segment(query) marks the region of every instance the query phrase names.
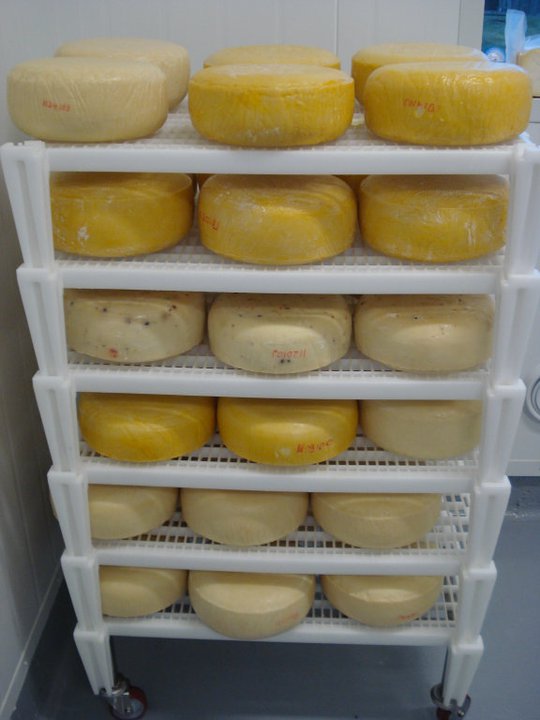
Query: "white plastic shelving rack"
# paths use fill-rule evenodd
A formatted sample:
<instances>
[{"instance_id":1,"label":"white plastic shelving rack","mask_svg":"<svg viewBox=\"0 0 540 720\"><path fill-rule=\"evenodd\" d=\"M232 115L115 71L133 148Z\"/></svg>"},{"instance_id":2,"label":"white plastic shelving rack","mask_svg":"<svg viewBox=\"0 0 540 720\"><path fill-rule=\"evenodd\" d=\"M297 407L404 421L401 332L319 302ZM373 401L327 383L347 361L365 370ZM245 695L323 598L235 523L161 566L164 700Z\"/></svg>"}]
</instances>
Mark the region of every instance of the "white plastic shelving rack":
<instances>
[{"instance_id":1,"label":"white plastic shelving rack","mask_svg":"<svg viewBox=\"0 0 540 720\"><path fill-rule=\"evenodd\" d=\"M318 591L310 615L297 627L269 640L283 642L443 645L448 648L442 682L431 690L439 718L463 718L468 706L468 691L482 652L481 628L496 574L492 559L510 491L505 472L525 393L519 373L540 292L536 263L540 241L540 149L522 138L506 144L479 148L427 148L389 144L370 136L357 116L348 132L335 143L308 148L277 150L235 149L206 142L195 133L185 110L170 116L165 126L152 138L131 143L68 146L32 141L2 146L2 161L23 256L18 280L39 366L33 383L53 461L49 482L66 546L62 564L78 620L74 636L93 690L106 696L116 717L135 717L129 686L116 679L109 641L116 635L223 639L199 622L186 599L154 616L130 620L102 617L98 578L100 564L276 572L391 574L444 574L444 590L432 610L409 625L390 629L368 628L339 614ZM228 261L202 248L195 231L172 251L134 258L113 260L85 259L54 252L49 199L49 173L57 171L95 171L290 174L505 174L511 179L507 243L504 251L469 263L422 266L381 257L363 248L358 240L349 252L316 265L285 268L253 266ZM345 358L322 370L288 377L254 375L223 366L203 345L171 361L137 365L109 365L66 351L62 292L69 287L229 292L373 294L396 293L489 293L496 298L496 316L493 355L487 366L473 371L429 377L391 371L351 350ZM197 453L168 462L133 466L97 456L79 438L75 400L79 391L302 398L482 399L484 408L481 447L468 456L447 461L416 461L384 452L359 435L353 446L333 460L306 468L272 468L240 460L223 447L218 436ZM87 490L89 483L340 492L437 492L444 498L439 522L420 544L385 552L356 549L335 541L308 518L298 531L271 545L245 549L224 547L193 535L177 513L166 525L140 537L119 541L94 541L90 535Z\"/></svg>"}]
</instances>

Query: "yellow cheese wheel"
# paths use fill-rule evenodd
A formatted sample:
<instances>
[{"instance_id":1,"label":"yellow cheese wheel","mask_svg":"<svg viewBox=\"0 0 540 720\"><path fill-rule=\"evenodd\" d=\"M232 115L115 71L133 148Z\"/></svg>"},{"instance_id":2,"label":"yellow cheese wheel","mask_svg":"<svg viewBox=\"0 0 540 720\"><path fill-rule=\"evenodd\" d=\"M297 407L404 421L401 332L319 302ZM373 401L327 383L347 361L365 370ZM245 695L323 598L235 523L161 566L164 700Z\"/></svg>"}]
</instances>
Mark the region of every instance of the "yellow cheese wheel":
<instances>
[{"instance_id":1,"label":"yellow cheese wheel","mask_svg":"<svg viewBox=\"0 0 540 720\"><path fill-rule=\"evenodd\" d=\"M485 62L476 63L461 62L447 63L408 63L382 66L370 74L363 93L366 126L375 134L386 140L424 145L466 146L499 143L513 138L527 128L531 107L531 81L526 72L518 66Z\"/></svg>"},{"instance_id":2,"label":"yellow cheese wheel","mask_svg":"<svg viewBox=\"0 0 540 720\"><path fill-rule=\"evenodd\" d=\"M332 141L341 136L351 124L354 107L354 85L352 79L340 70L310 65L237 64L233 65L218 65L201 70L192 77L189 84L189 109L193 126L205 138L230 145L254 147L279 147L309 145Z\"/></svg>"},{"instance_id":3,"label":"yellow cheese wheel","mask_svg":"<svg viewBox=\"0 0 540 720\"><path fill-rule=\"evenodd\" d=\"M94 393L80 393L78 400L78 417L81 434L89 446L98 453L116 460L132 462L154 462L166 460L194 452L210 439L215 430L215 407L213 398L153 395Z\"/></svg>"},{"instance_id":4,"label":"yellow cheese wheel","mask_svg":"<svg viewBox=\"0 0 540 720\"><path fill-rule=\"evenodd\" d=\"M307 465L324 461L337 455L347 449L356 436L358 418L356 401L350 400L296 400L245 398L219 398L218 403L218 427L223 442L229 450L243 458L259 463L287 466Z\"/></svg>"},{"instance_id":5,"label":"yellow cheese wheel","mask_svg":"<svg viewBox=\"0 0 540 720\"><path fill-rule=\"evenodd\" d=\"M375 250L389 256L407 260L435 263L455 262L479 257L498 250L505 242L508 200L508 181L502 176L449 175L445 176L370 176L361 183L359 212L362 240Z\"/></svg>"},{"instance_id":6,"label":"yellow cheese wheel","mask_svg":"<svg viewBox=\"0 0 540 720\"><path fill-rule=\"evenodd\" d=\"M203 340L205 325L205 299L203 293L188 293L168 291L91 290L66 290L64 294L64 310L68 348L92 357L118 363L131 363L157 361L186 352Z\"/></svg>"},{"instance_id":7,"label":"yellow cheese wheel","mask_svg":"<svg viewBox=\"0 0 540 720\"><path fill-rule=\"evenodd\" d=\"M427 612L435 603L442 589L443 578L436 576L375 576L326 575L321 577L323 590L330 603L345 615L364 624L377 627L397 626L411 621Z\"/></svg>"},{"instance_id":8,"label":"yellow cheese wheel","mask_svg":"<svg viewBox=\"0 0 540 720\"><path fill-rule=\"evenodd\" d=\"M67 142L103 142L135 139L154 134L167 119L168 107L165 77L159 68L149 63L138 63L117 59L69 57L55 57L27 61L14 67L7 77L7 95L8 109L13 123L22 131L41 140Z\"/></svg>"},{"instance_id":9,"label":"yellow cheese wheel","mask_svg":"<svg viewBox=\"0 0 540 720\"><path fill-rule=\"evenodd\" d=\"M274 541L296 530L305 520L308 504L308 493L247 491L182 488L181 493L182 516L187 525L196 533L213 541L234 546L244 546L259 545Z\"/></svg>"},{"instance_id":10,"label":"yellow cheese wheel","mask_svg":"<svg viewBox=\"0 0 540 720\"><path fill-rule=\"evenodd\" d=\"M182 598L185 593L187 580L187 574L186 570L113 566L102 566L99 570L102 611L104 615L120 617L133 617L142 616L157 612L166 608Z\"/></svg>"},{"instance_id":11,"label":"yellow cheese wheel","mask_svg":"<svg viewBox=\"0 0 540 720\"><path fill-rule=\"evenodd\" d=\"M322 528L340 541L359 547L385 549L399 547L416 542L432 529L439 517L441 500L440 495L432 494L386 494L364 493L313 493L311 497L312 510L315 519Z\"/></svg>"},{"instance_id":12,"label":"yellow cheese wheel","mask_svg":"<svg viewBox=\"0 0 540 720\"><path fill-rule=\"evenodd\" d=\"M204 68L217 65L246 64L290 64L313 65L340 69L340 60L335 54L327 50L316 47L299 45L275 44L268 44L264 45L249 45L224 48L206 57L203 63Z\"/></svg>"},{"instance_id":13,"label":"yellow cheese wheel","mask_svg":"<svg viewBox=\"0 0 540 720\"><path fill-rule=\"evenodd\" d=\"M342 357L349 348L351 336L351 312L347 301L343 296L225 294L217 296L210 309L208 319L208 333L211 350L218 359L234 367L253 372L282 374L303 372L326 366Z\"/></svg>"},{"instance_id":14,"label":"yellow cheese wheel","mask_svg":"<svg viewBox=\"0 0 540 720\"><path fill-rule=\"evenodd\" d=\"M462 455L472 451L478 445L480 440L482 413L482 401L430 400L426 401L392 400L363 400L360 409L360 422L364 435L381 448L397 454L420 459L446 459Z\"/></svg>"},{"instance_id":15,"label":"yellow cheese wheel","mask_svg":"<svg viewBox=\"0 0 540 720\"><path fill-rule=\"evenodd\" d=\"M411 63L424 62L431 63L445 61L479 61L485 59L485 55L479 50L459 45L433 43L427 42L425 43L383 43L362 48L353 55L351 65L351 73L355 83L355 94L359 102L363 103L363 92L367 79L372 72L383 65L402 63Z\"/></svg>"},{"instance_id":16,"label":"yellow cheese wheel","mask_svg":"<svg viewBox=\"0 0 540 720\"><path fill-rule=\"evenodd\" d=\"M115 539L132 537L146 532L160 526L172 516L177 507L178 493L178 488L131 486L97 485L88 485L88 496L91 530L92 537L98 539Z\"/></svg>"},{"instance_id":17,"label":"yellow cheese wheel","mask_svg":"<svg viewBox=\"0 0 540 720\"><path fill-rule=\"evenodd\" d=\"M310 575L190 571L188 582L190 601L199 618L208 626L220 634L237 639L257 639L276 635L293 627L302 621L309 611L313 603L315 588L315 577Z\"/></svg>"},{"instance_id":18,"label":"yellow cheese wheel","mask_svg":"<svg viewBox=\"0 0 540 720\"><path fill-rule=\"evenodd\" d=\"M237 261L271 265L303 264L318 261L341 253L352 245L356 229L356 203L354 194L346 183L333 176L270 176L214 175L205 182L200 193L198 209L201 243L214 252Z\"/></svg>"},{"instance_id":19,"label":"yellow cheese wheel","mask_svg":"<svg viewBox=\"0 0 540 720\"><path fill-rule=\"evenodd\" d=\"M361 183L368 175L338 175L338 177L344 181L350 186L354 193L357 199Z\"/></svg>"},{"instance_id":20,"label":"yellow cheese wheel","mask_svg":"<svg viewBox=\"0 0 540 720\"><path fill-rule=\"evenodd\" d=\"M167 97L170 109L174 108L186 95L190 72L190 63L187 49L178 44L161 40L156 40L132 37L99 37L82 39L62 44L55 52L55 56L70 57L76 56L83 57L97 57L149 63L157 66L164 73L166 80Z\"/></svg>"},{"instance_id":21,"label":"yellow cheese wheel","mask_svg":"<svg viewBox=\"0 0 540 720\"><path fill-rule=\"evenodd\" d=\"M193 186L190 176L181 174L112 173L59 173L51 175L51 206L54 246L57 250L86 256L107 257L131 256L155 252L175 245L188 233L193 221Z\"/></svg>"},{"instance_id":22,"label":"yellow cheese wheel","mask_svg":"<svg viewBox=\"0 0 540 720\"><path fill-rule=\"evenodd\" d=\"M358 349L365 355L394 369L412 372L454 372L473 368L487 361L491 354L494 313L494 302L490 296L476 295L367 295L360 297L355 310L354 321L355 341Z\"/></svg>"},{"instance_id":23,"label":"yellow cheese wheel","mask_svg":"<svg viewBox=\"0 0 540 720\"><path fill-rule=\"evenodd\" d=\"M537 97L540 96L540 48L534 48L517 54L517 64L523 68L529 75L531 79L533 96Z\"/></svg>"}]
</instances>

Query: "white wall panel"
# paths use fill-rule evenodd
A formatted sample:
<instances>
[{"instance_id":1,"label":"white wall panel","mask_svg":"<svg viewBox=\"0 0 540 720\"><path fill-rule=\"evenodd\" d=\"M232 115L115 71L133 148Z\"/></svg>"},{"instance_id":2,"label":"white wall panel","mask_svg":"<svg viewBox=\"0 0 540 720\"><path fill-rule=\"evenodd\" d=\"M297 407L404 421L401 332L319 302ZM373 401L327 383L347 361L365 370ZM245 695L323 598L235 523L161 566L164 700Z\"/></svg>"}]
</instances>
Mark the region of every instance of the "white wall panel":
<instances>
[{"instance_id":1,"label":"white wall panel","mask_svg":"<svg viewBox=\"0 0 540 720\"><path fill-rule=\"evenodd\" d=\"M278 6L278 34L279 42L290 44L303 44L316 46L335 52L337 47L337 34L338 0L320 0L314 4L311 0L289 0L289 2L280 2Z\"/></svg>"}]
</instances>

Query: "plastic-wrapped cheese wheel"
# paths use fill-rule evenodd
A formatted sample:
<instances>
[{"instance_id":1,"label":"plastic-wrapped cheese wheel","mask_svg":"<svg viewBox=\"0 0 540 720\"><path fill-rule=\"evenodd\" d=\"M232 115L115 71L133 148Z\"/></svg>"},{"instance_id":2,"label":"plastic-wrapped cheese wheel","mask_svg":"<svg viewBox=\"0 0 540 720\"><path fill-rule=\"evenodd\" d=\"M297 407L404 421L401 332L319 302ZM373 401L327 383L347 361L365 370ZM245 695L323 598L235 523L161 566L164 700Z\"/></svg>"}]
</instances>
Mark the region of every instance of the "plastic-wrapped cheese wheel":
<instances>
[{"instance_id":1,"label":"plastic-wrapped cheese wheel","mask_svg":"<svg viewBox=\"0 0 540 720\"><path fill-rule=\"evenodd\" d=\"M508 182L504 177L496 175L484 176L390 176L370 176L361 183L359 213L362 240L375 250L389 256L412 261L439 263L463 261L491 253L504 246L506 229L508 200Z\"/></svg>"},{"instance_id":2,"label":"plastic-wrapped cheese wheel","mask_svg":"<svg viewBox=\"0 0 540 720\"><path fill-rule=\"evenodd\" d=\"M258 147L281 147L317 144L337 139L346 131L352 120L354 105L354 85L352 79L340 70L312 65L260 64L234 64L209 67L197 72L191 79L189 85L189 109L193 126L206 139L237 146Z\"/></svg>"},{"instance_id":3,"label":"plastic-wrapped cheese wheel","mask_svg":"<svg viewBox=\"0 0 540 720\"><path fill-rule=\"evenodd\" d=\"M257 639L273 636L290 629L302 621L309 611L313 603L315 588L315 577L310 575L222 572L190 571L188 583L190 600L195 611L202 622L217 632L225 636L238 639Z\"/></svg>"},{"instance_id":4,"label":"plastic-wrapped cheese wheel","mask_svg":"<svg viewBox=\"0 0 540 720\"><path fill-rule=\"evenodd\" d=\"M210 439L215 430L215 402L213 398L157 395L90 393L79 393L78 404L78 415L80 431L84 439L91 448L100 454L116 460L132 462L154 462L166 460L194 452Z\"/></svg>"},{"instance_id":5,"label":"plastic-wrapped cheese wheel","mask_svg":"<svg viewBox=\"0 0 540 720\"><path fill-rule=\"evenodd\" d=\"M532 99L531 81L526 72L518 66L486 62L476 63L459 62L449 63L408 63L383 66L372 72L366 83L363 95L366 126L374 133L385 140L424 145L468 146L499 143L513 138L526 129L529 121Z\"/></svg>"},{"instance_id":6,"label":"plastic-wrapped cheese wheel","mask_svg":"<svg viewBox=\"0 0 540 720\"><path fill-rule=\"evenodd\" d=\"M356 227L356 204L354 193L346 183L333 176L271 176L213 175L204 184L200 193L198 211L201 242L214 252L237 261L271 265L304 264L335 256L349 248L353 244Z\"/></svg>"},{"instance_id":7,"label":"plastic-wrapped cheese wheel","mask_svg":"<svg viewBox=\"0 0 540 720\"><path fill-rule=\"evenodd\" d=\"M224 48L206 57L203 63L204 68L217 65L254 64L290 64L313 65L340 69L340 59L333 53L324 49L310 46L277 44L268 44L264 45L249 45Z\"/></svg>"},{"instance_id":8,"label":"plastic-wrapped cheese wheel","mask_svg":"<svg viewBox=\"0 0 540 720\"><path fill-rule=\"evenodd\" d=\"M472 451L480 442L482 411L482 401L450 400L363 400L360 406L360 422L363 434L378 446L388 451L413 458L439 460L460 456Z\"/></svg>"},{"instance_id":9,"label":"plastic-wrapped cheese wheel","mask_svg":"<svg viewBox=\"0 0 540 720\"><path fill-rule=\"evenodd\" d=\"M351 336L351 312L347 301L343 296L223 294L216 298L210 309L208 319L208 331L211 350L217 358L234 367L254 372L274 374L282 374L303 372L326 366L343 356L349 348Z\"/></svg>"},{"instance_id":10,"label":"plastic-wrapped cheese wheel","mask_svg":"<svg viewBox=\"0 0 540 720\"><path fill-rule=\"evenodd\" d=\"M165 76L158 67L149 63L136 63L124 60L87 57L54 57L27 61L15 66L7 77L7 99L9 113L14 124L25 133L45 141L74 142L105 142L135 139L154 134L167 119L168 107Z\"/></svg>"},{"instance_id":11,"label":"plastic-wrapped cheese wheel","mask_svg":"<svg viewBox=\"0 0 540 720\"><path fill-rule=\"evenodd\" d=\"M364 624L377 627L397 626L411 621L427 612L435 603L442 589L443 578L436 576L399 576L387 575L381 576L373 575L361 576L339 575L323 575L321 581L324 593L331 604L345 615Z\"/></svg>"},{"instance_id":12,"label":"plastic-wrapped cheese wheel","mask_svg":"<svg viewBox=\"0 0 540 720\"><path fill-rule=\"evenodd\" d=\"M395 369L411 372L455 372L473 368L487 361L491 354L494 311L494 302L490 296L478 295L366 295L359 298L354 315L355 342L359 350L368 357Z\"/></svg>"},{"instance_id":13,"label":"plastic-wrapped cheese wheel","mask_svg":"<svg viewBox=\"0 0 540 720\"><path fill-rule=\"evenodd\" d=\"M311 501L314 518L324 530L343 542L358 547L386 549L403 546L417 541L433 528L439 516L441 500L438 494L416 494L340 493L312 493Z\"/></svg>"},{"instance_id":14,"label":"plastic-wrapped cheese wheel","mask_svg":"<svg viewBox=\"0 0 540 720\"><path fill-rule=\"evenodd\" d=\"M221 397L218 401L218 427L223 442L229 450L243 458L259 463L287 466L309 465L327 460L346 450L356 437L358 417L357 404L354 400L295 400Z\"/></svg>"},{"instance_id":15,"label":"plastic-wrapped cheese wheel","mask_svg":"<svg viewBox=\"0 0 540 720\"><path fill-rule=\"evenodd\" d=\"M101 566L99 571L102 611L104 615L120 617L133 617L142 616L157 612L166 608L182 598L185 593L187 581L187 574L186 570L114 566Z\"/></svg>"},{"instance_id":16,"label":"plastic-wrapped cheese wheel","mask_svg":"<svg viewBox=\"0 0 540 720\"><path fill-rule=\"evenodd\" d=\"M55 55L66 57L97 57L149 63L157 66L164 73L166 80L167 97L170 109L174 108L186 95L190 72L190 63L187 49L175 43L165 41L131 37L100 37L83 39L65 43L56 50Z\"/></svg>"},{"instance_id":17,"label":"plastic-wrapped cheese wheel","mask_svg":"<svg viewBox=\"0 0 540 720\"><path fill-rule=\"evenodd\" d=\"M90 516L91 532L92 537L98 539L116 539L133 537L160 526L172 516L177 506L178 492L177 488L159 487L100 485L88 485L88 499Z\"/></svg>"},{"instance_id":18,"label":"plastic-wrapped cheese wheel","mask_svg":"<svg viewBox=\"0 0 540 720\"><path fill-rule=\"evenodd\" d=\"M205 327L205 301L203 293L188 293L168 291L91 290L66 290L64 294L64 310L68 348L83 354L112 362L123 363L147 362L161 360L186 352L202 341Z\"/></svg>"},{"instance_id":19,"label":"plastic-wrapped cheese wheel","mask_svg":"<svg viewBox=\"0 0 540 720\"><path fill-rule=\"evenodd\" d=\"M272 542L296 530L305 520L308 504L308 493L222 490L190 488L182 488L181 493L182 516L185 522L194 532L213 541L229 545L242 547Z\"/></svg>"}]
</instances>

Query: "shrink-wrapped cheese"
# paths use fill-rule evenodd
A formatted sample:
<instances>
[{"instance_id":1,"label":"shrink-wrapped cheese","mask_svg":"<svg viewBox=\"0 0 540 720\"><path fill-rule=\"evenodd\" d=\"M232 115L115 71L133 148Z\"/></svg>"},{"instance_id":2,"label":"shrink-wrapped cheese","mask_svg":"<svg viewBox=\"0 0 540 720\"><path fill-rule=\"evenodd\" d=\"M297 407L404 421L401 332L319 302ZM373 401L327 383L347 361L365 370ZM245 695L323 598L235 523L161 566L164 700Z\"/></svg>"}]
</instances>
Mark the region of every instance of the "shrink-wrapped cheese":
<instances>
[{"instance_id":1,"label":"shrink-wrapped cheese","mask_svg":"<svg viewBox=\"0 0 540 720\"><path fill-rule=\"evenodd\" d=\"M99 571L102 611L104 615L120 617L134 617L147 615L164 609L183 597L185 593L187 580L187 574L186 570L114 566L102 566Z\"/></svg>"}]
</instances>

